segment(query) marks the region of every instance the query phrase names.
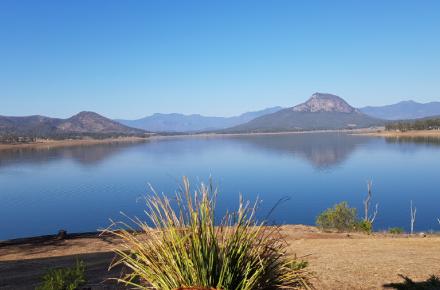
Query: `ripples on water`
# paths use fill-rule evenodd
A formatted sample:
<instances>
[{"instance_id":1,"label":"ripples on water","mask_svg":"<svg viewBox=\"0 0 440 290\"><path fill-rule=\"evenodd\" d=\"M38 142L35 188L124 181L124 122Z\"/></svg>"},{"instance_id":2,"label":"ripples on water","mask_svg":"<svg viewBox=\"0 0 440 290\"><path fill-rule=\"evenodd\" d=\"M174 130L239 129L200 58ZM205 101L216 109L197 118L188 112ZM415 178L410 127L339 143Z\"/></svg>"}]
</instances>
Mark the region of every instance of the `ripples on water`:
<instances>
[{"instance_id":1,"label":"ripples on water","mask_svg":"<svg viewBox=\"0 0 440 290\"><path fill-rule=\"evenodd\" d=\"M409 203L412 198L417 208L416 230L440 230L436 217L440 215L438 177L440 154L440 143L438 139L388 139L332 133L304 134L171 138L135 144L113 144L44 149L17 149L0 152L0 239L53 233L62 228L71 232L95 230L107 226L110 218L120 218L119 212L143 217L143 205L139 198L148 192L147 184L151 183L158 190L172 193L177 187L181 176L186 175L195 183L213 177L220 189L218 214L238 203L238 193L242 192L248 199L255 199L258 195L263 201L260 210L261 216L265 215L276 202L285 197L291 198L276 209L271 218L276 223L298 223L313 224L317 214L335 203L346 200L353 206L361 208L366 189L366 181L371 178L373 182L373 203L379 202L379 213L376 224L376 230L396 226L409 227Z\"/></svg>"}]
</instances>

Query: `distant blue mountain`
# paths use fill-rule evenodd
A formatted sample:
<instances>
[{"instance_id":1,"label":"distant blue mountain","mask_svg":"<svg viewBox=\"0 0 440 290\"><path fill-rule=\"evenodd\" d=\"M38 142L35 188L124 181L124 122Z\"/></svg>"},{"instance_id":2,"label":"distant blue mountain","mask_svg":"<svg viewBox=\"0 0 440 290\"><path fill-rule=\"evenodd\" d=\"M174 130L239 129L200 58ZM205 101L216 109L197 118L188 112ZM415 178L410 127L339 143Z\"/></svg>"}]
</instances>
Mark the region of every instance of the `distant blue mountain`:
<instances>
[{"instance_id":1,"label":"distant blue mountain","mask_svg":"<svg viewBox=\"0 0 440 290\"><path fill-rule=\"evenodd\" d=\"M158 113L141 119L133 120L120 120L122 119L114 120L128 126L153 132L197 132L224 129L246 123L256 118L279 111L283 107L273 107L257 111L244 113L238 116L230 117L216 117L204 116L197 114L189 115L177 114L179 113L163 114Z\"/></svg>"},{"instance_id":2,"label":"distant blue mountain","mask_svg":"<svg viewBox=\"0 0 440 290\"><path fill-rule=\"evenodd\" d=\"M383 106L368 106L360 109L360 111L370 116L382 119L393 120L414 119L440 115L440 102L420 103L411 100L409 101L403 101L395 104Z\"/></svg>"}]
</instances>

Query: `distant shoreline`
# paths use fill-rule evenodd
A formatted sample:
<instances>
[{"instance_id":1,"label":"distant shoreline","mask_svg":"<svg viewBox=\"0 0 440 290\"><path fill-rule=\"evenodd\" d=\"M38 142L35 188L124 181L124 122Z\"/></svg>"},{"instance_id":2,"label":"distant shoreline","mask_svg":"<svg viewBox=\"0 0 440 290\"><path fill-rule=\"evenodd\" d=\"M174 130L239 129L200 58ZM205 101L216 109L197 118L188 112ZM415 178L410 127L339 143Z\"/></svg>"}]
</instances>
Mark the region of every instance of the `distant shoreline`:
<instances>
[{"instance_id":1,"label":"distant shoreline","mask_svg":"<svg viewBox=\"0 0 440 290\"><path fill-rule=\"evenodd\" d=\"M122 143L139 143L148 141L152 137L147 138L137 137L121 137L117 138L95 139L82 139L74 140L76 139L58 140L48 140L38 139L35 143L12 144L0 144L0 150L22 149L26 149L30 148L35 149L48 149L64 147L83 146L103 144Z\"/></svg>"},{"instance_id":2,"label":"distant shoreline","mask_svg":"<svg viewBox=\"0 0 440 290\"><path fill-rule=\"evenodd\" d=\"M281 135L302 134L329 133L346 133L352 135L392 138L415 138L419 137L430 138L440 138L440 130L426 130L401 132L397 131L386 131L382 128L365 128L363 129L352 129L330 130L296 131L274 132L259 132L237 133L198 133L159 135L154 135L147 137L126 137L99 139L81 139L77 140L73 139L63 140L45 140L39 139L36 143L13 144L0 144L0 151L4 150L19 149L48 149L64 147L84 146L104 144L121 143L139 143L164 139L183 138L209 138L249 136Z\"/></svg>"},{"instance_id":3,"label":"distant shoreline","mask_svg":"<svg viewBox=\"0 0 440 290\"><path fill-rule=\"evenodd\" d=\"M282 135L299 134L330 133L349 133L363 135L372 135L377 134L378 128L366 128L364 129L352 129L330 130L320 130L298 131L270 132L258 132L236 133L202 133L174 134L162 135L158 134L147 137L124 137L100 139L68 139L64 140L42 139L37 139L37 141L32 143L12 144L0 144L0 151L4 150L19 149L48 149L64 147L84 146L104 144L121 143L139 143L164 139L196 137L200 138L244 136Z\"/></svg>"},{"instance_id":4,"label":"distant shoreline","mask_svg":"<svg viewBox=\"0 0 440 290\"><path fill-rule=\"evenodd\" d=\"M291 131L269 132L249 132L243 133L245 132L237 133L190 133L186 134L166 135L157 135L150 138L151 139L162 139L183 137L220 137L243 136L249 136L280 135L303 134L326 133L342 133L365 134L376 132L383 128L363 128L361 129L346 129L324 130L318 130L296 131Z\"/></svg>"},{"instance_id":5,"label":"distant shoreline","mask_svg":"<svg viewBox=\"0 0 440 290\"><path fill-rule=\"evenodd\" d=\"M377 137L394 138L440 138L440 130L414 130L402 132L400 131L390 131L380 130L382 131L372 132L368 132L358 133L355 135L360 135Z\"/></svg>"}]
</instances>

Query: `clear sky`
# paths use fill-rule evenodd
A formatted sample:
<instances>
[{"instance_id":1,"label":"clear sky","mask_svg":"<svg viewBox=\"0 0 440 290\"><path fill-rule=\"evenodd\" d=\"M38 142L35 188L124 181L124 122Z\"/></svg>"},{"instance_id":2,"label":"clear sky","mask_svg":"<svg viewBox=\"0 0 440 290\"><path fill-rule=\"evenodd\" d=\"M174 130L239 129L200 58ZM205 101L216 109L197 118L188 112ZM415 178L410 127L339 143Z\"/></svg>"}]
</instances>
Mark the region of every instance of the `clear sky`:
<instances>
[{"instance_id":1,"label":"clear sky","mask_svg":"<svg viewBox=\"0 0 440 290\"><path fill-rule=\"evenodd\" d=\"M288 0L208 1L68 1L0 0L0 115L21 115L40 114L64 118L82 110L91 110L112 118L138 118L157 112L200 113L206 115L231 115L277 105L292 106L303 101L316 91L338 94L354 106L390 104L401 100L412 99L423 102L440 100L440 1L292 1Z\"/></svg>"}]
</instances>

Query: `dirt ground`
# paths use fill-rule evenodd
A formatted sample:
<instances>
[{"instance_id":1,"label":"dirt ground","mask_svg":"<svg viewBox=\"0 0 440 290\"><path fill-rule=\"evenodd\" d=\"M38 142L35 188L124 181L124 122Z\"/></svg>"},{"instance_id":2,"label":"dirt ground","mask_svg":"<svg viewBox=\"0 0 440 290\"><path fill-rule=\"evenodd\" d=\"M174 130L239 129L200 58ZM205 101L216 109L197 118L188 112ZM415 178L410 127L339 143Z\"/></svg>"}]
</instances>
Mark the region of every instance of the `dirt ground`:
<instances>
[{"instance_id":1,"label":"dirt ground","mask_svg":"<svg viewBox=\"0 0 440 290\"><path fill-rule=\"evenodd\" d=\"M391 131L379 130L381 131L374 132L370 132L356 133L359 135L373 136L380 137L401 138L401 137L406 138L440 138L440 130L417 130L401 132L399 131Z\"/></svg>"},{"instance_id":2,"label":"dirt ground","mask_svg":"<svg viewBox=\"0 0 440 290\"><path fill-rule=\"evenodd\" d=\"M41 139L36 142L32 143L14 144L0 144L0 151L5 151L25 149L46 149L44 150L55 148L63 147L86 146L103 144L122 143L134 143L145 142L149 140L148 138L136 137L120 137L118 138L96 139L86 139L72 140L68 139L64 140L45 140Z\"/></svg>"},{"instance_id":3,"label":"dirt ground","mask_svg":"<svg viewBox=\"0 0 440 290\"><path fill-rule=\"evenodd\" d=\"M298 225L282 226L282 231L289 244L289 250L293 253L309 262L309 267L316 277L313 282L316 289L402 289L403 281L399 274L410 278L421 285L433 274L440 275L440 236L417 236L377 234L371 235L336 233L323 233L314 227ZM73 265L77 257L85 261L87 268L87 275L89 283L89 289L124 289L122 287L105 280L111 277L118 277L122 269L115 269L109 272L107 268L114 256L110 250L118 246L118 240L106 237L99 237L90 235L70 238L63 240L49 239L22 241L10 244L0 242L0 289L33 289L40 281L41 277L48 268ZM384 288L387 284L392 287Z\"/></svg>"}]
</instances>

